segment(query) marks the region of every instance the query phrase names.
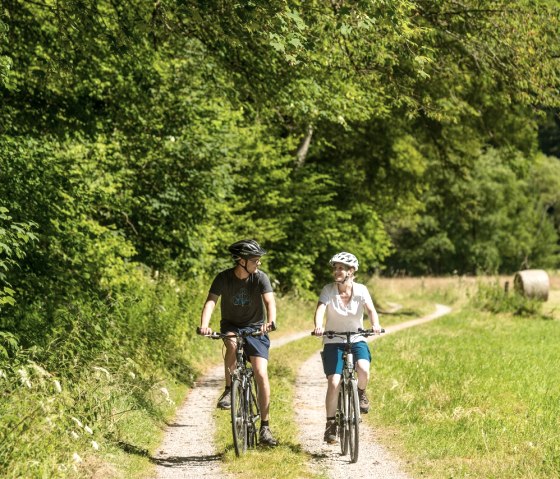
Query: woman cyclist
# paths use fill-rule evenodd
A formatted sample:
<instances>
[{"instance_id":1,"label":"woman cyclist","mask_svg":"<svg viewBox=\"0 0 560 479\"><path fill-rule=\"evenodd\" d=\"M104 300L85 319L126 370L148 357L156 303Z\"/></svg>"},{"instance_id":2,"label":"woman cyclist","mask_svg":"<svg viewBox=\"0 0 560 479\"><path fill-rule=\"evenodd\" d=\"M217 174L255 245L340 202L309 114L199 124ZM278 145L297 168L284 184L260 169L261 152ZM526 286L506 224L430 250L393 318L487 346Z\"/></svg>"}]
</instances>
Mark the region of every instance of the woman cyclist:
<instances>
[{"instance_id":1,"label":"woman cyclist","mask_svg":"<svg viewBox=\"0 0 560 479\"><path fill-rule=\"evenodd\" d=\"M333 270L334 282L324 286L320 294L314 318L315 327L314 334L321 336L326 331L330 330L341 331L357 331L363 327L363 314L365 309L372 324L373 330L377 332L381 331L378 315L373 304L371 297L365 285L354 282L354 276L359 266L358 260L353 254L346 252L341 252L334 255L330 261ZM325 403L327 420L324 435L324 441L331 444L336 442L337 427L335 417L343 365L342 355L344 350L344 339L339 337L329 338L324 335L323 340L324 347L322 352L323 366L328 383ZM354 336L352 342L352 348L357 372L360 409L362 413L367 413L369 409L369 403L366 393L366 388L368 383L371 354L363 336ZM323 328L324 313L326 313L326 324Z\"/></svg>"}]
</instances>

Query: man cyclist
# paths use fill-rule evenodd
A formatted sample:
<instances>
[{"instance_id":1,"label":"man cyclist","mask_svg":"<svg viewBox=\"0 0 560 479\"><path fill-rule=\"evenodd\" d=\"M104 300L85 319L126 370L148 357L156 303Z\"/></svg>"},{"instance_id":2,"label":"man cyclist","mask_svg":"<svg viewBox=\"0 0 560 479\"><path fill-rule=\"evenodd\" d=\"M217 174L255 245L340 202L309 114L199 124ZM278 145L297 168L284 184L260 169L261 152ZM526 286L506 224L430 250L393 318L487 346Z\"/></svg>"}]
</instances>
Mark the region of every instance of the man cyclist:
<instances>
[{"instance_id":1,"label":"man cyclist","mask_svg":"<svg viewBox=\"0 0 560 479\"><path fill-rule=\"evenodd\" d=\"M330 260L333 270L334 282L324 286L320 294L314 318L315 327L314 334L321 336L326 330L345 331L357 331L363 327L363 314L365 309L372 324L374 331L381 332L378 315L366 286L362 284L354 282L354 275L360 265L353 253L341 252L334 255ZM335 417L343 365L344 338L330 338L323 336L324 347L322 352L323 366L328 383L325 403L327 420L324 435L324 441L331 444L336 442L337 427ZM363 336L354 336L352 343L352 351L355 362L358 380L358 393L361 413L369 412L369 401L366 394L366 389L369 379L369 371L371 360L371 354ZM323 328L323 320L326 312L326 324Z\"/></svg>"},{"instance_id":2,"label":"man cyclist","mask_svg":"<svg viewBox=\"0 0 560 479\"><path fill-rule=\"evenodd\" d=\"M235 263L234 267L220 272L215 278L211 286L201 314L200 334L207 335L212 333L209 323L219 297L221 296L221 313L220 332L225 333L234 333L248 328L261 330L263 334L255 337L251 336L246 338L245 350L253 368L258 387L258 399L261 415L261 422L259 434L260 443L272 447L278 445L269 428L270 388L267 370L270 342L267 332L273 329L276 318L276 306L272 287L268 276L258 269L261 257L267 253L255 240L249 239L239 241L229 246L229 250ZM218 408L227 409L231 408L231 378L230 373L236 366L236 340L223 339L226 349L224 360L225 378L225 389L218 402Z\"/></svg>"}]
</instances>

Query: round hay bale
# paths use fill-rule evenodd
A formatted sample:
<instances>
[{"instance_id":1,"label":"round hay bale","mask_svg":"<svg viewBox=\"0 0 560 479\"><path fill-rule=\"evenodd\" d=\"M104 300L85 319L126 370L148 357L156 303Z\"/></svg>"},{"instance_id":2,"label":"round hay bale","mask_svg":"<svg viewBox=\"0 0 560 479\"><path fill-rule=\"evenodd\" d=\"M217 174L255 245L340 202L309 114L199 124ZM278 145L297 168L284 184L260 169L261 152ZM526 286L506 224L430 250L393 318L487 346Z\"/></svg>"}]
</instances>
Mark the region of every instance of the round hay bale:
<instances>
[{"instance_id":1,"label":"round hay bale","mask_svg":"<svg viewBox=\"0 0 560 479\"><path fill-rule=\"evenodd\" d=\"M532 269L530 270L525 270L517 272L514 277L514 287L515 291L530 299L536 299L544 301L548 301L549 289L549 283L550 285L548 274L543 270Z\"/></svg>"}]
</instances>

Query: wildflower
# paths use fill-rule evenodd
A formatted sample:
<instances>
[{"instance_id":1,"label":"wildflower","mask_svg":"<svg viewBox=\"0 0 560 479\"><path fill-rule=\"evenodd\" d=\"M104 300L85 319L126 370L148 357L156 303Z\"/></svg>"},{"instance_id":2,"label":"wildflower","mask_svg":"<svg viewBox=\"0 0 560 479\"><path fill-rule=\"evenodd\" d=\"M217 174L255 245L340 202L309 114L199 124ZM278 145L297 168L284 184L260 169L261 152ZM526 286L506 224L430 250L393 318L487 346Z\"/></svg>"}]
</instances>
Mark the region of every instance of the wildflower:
<instances>
[{"instance_id":1,"label":"wildflower","mask_svg":"<svg viewBox=\"0 0 560 479\"><path fill-rule=\"evenodd\" d=\"M17 371L20 376L20 379L21 383L31 389L32 385L27 372L24 368L21 368Z\"/></svg>"},{"instance_id":2,"label":"wildflower","mask_svg":"<svg viewBox=\"0 0 560 479\"><path fill-rule=\"evenodd\" d=\"M74 452L73 454L73 458L74 462L79 463L83 462L82 461L82 458L77 454L79 453Z\"/></svg>"},{"instance_id":3,"label":"wildflower","mask_svg":"<svg viewBox=\"0 0 560 479\"><path fill-rule=\"evenodd\" d=\"M88 426L86 425L84 428L84 430L90 434L94 434L93 433L92 429Z\"/></svg>"},{"instance_id":4,"label":"wildflower","mask_svg":"<svg viewBox=\"0 0 560 479\"><path fill-rule=\"evenodd\" d=\"M5 372L4 371L0 369L0 378L7 378L7 376Z\"/></svg>"},{"instance_id":5,"label":"wildflower","mask_svg":"<svg viewBox=\"0 0 560 479\"><path fill-rule=\"evenodd\" d=\"M170 396L168 391L167 388L163 387L161 388L160 389L160 390L167 400Z\"/></svg>"},{"instance_id":6,"label":"wildflower","mask_svg":"<svg viewBox=\"0 0 560 479\"><path fill-rule=\"evenodd\" d=\"M36 372L40 377L49 377L52 375L42 367L39 365L33 362L30 362L31 366Z\"/></svg>"},{"instance_id":7,"label":"wildflower","mask_svg":"<svg viewBox=\"0 0 560 479\"><path fill-rule=\"evenodd\" d=\"M135 379L135 377L136 377L134 372L130 371L129 371L128 375L133 379Z\"/></svg>"},{"instance_id":8,"label":"wildflower","mask_svg":"<svg viewBox=\"0 0 560 479\"><path fill-rule=\"evenodd\" d=\"M62 388L60 382L58 380L54 380L53 382L56 390L59 394L60 393L62 392Z\"/></svg>"},{"instance_id":9,"label":"wildflower","mask_svg":"<svg viewBox=\"0 0 560 479\"><path fill-rule=\"evenodd\" d=\"M94 440L92 440L92 446L95 450L99 450L99 446L97 442Z\"/></svg>"},{"instance_id":10,"label":"wildflower","mask_svg":"<svg viewBox=\"0 0 560 479\"><path fill-rule=\"evenodd\" d=\"M79 427L83 428L83 425L80 420L74 417L71 417L71 418Z\"/></svg>"},{"instance_id":11,"label":"wildflower","mask_svg":"<svg viewBox=\"0 0 560 479\"><path fill-rule=\"evenodd\" d=\"M76 440L79 439L79 436L73 429L70 433L71 437Z\"/></svg>"},{"instance_id":12,"label":"wildflower","mask_svg":"<svg viewBox=\"0 0 560 479\"><path fill-rule=\"evenodd\" d=\"M102 367L94 366L92 368L93 370L101 372L105 374L108 379L112 378L108 370Z\"/></svg>"}]
</instances>

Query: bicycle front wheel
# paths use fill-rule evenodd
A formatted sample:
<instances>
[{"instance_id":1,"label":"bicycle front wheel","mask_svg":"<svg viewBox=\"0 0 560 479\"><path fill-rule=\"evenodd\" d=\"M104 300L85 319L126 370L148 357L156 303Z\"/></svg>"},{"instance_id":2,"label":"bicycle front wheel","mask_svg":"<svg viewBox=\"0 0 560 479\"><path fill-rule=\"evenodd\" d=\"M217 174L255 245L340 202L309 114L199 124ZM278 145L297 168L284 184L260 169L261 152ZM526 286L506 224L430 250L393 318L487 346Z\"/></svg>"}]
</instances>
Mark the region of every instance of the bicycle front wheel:
<instances>
[{"instance_id":1,"label":"bicycle front wheel","mask_svg":"<svg viewBox=\"0 0 560 479\"><path fill-rule=\"evenodd\" d=\"M354 378L349 385L348 391L348 427L349 425L348 434L348 439L351 463L356 463L358 459L359 449L359 431L360 417L359 400L357 388L357 382Z\"/></svg>"},{"instance_id":2,"label":"bicycle front wheel","mask_svg":"<svg viewBox=\"0 0 560 479\"><path fill-rule=\"evenodd\" d=\"M239 456L245 452L247 448L247 427L244 403L243 388L240 380L236 378L232 381L231 392L231 418L233 441L236 455Z\"/></svg>"},{"instance_id":3,"label":"bicycle front wheel","mask_svg":"<svg viewBox=\"0 0 560 479\"><path fill-rule=\"evenodd\" d=\"M344 382L345 381L341 381L339 392L338 405L338 417L337 417L341 451L341 455L346 455L348 452L349 432L348 427L348 396L346 392L347 388Z\"/></svg>"},{"instance_id":4,"label":"bicycle front wheel","mask_svg":"<svg viewBox=\"0 0 560 479\"><path fill-rule=\"evenodd\" d=\"M260 412L258 402L258 387L255 379L252 374L248 382L249 387L246 392L247 396L247 400L246 403L248 407L247 412L247 445L250 449L256 447L258 442L257 437L258 437L257 430L257 423L260 418Z\"/></svg>"}]
</instances>

